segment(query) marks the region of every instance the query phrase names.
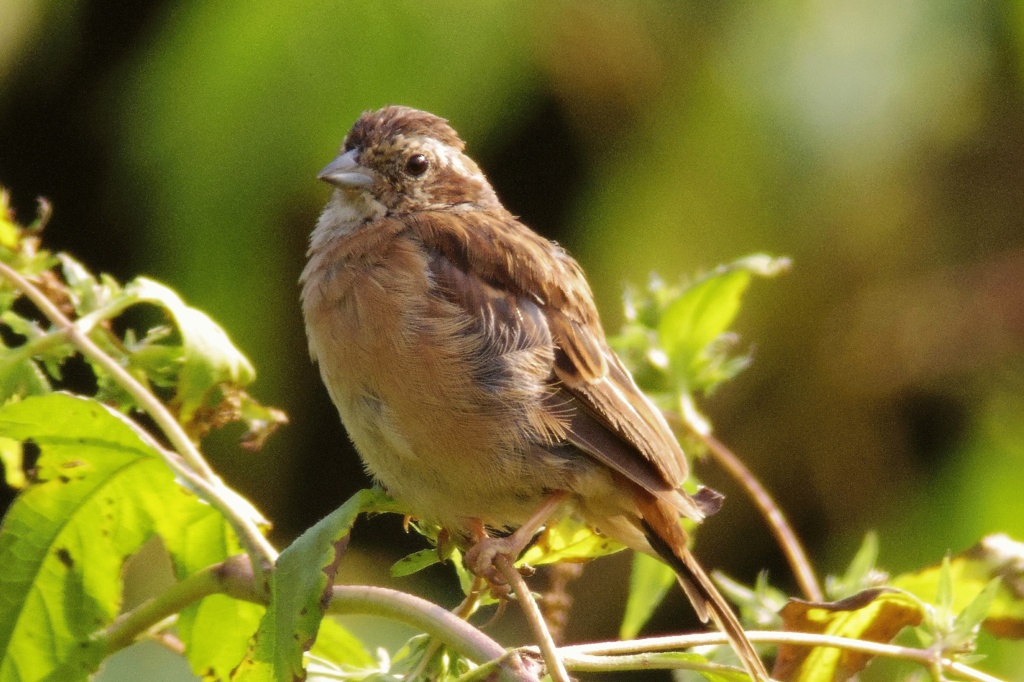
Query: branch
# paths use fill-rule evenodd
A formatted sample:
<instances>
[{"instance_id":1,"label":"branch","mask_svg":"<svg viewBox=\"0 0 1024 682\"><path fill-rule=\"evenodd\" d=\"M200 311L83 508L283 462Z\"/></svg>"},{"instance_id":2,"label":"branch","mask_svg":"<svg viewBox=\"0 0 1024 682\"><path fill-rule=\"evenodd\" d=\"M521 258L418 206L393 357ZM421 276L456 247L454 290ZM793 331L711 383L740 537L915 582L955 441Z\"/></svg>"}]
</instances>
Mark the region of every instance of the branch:
<instances>
[{"instance_id":1,"label":"branch","mask_svg":"<svg viewBox=\"0 0 1024 682\"><path fill-rule=\"evenodd\" d=\"M793 632L748 630L746 634L751 641L757 643L786 644L813 647L831 647L879 656L913 661L924 666L939 665L943 670L977 682L1003 682L997 678L946 657L936 655L935 651L828 635ZM577 664L593 665L593 658L647 653L690 648L698 646L728 644L728 638L719 631L684 635L648 638L635 640L587 644L562 647L559 651L568 668L578 670ZM577 662L576 656L586 657ZM601 668L613 671L618 668Z\"/></svg>"},{"instance_id":2,"label":"branch","mask_svg":"<svg viewBox=\"0 0 1024 682\"><path fill-rule=\"evenodd\" d=\"M824 601L823 593L812 566L798 537L775 501L748 468L723 444L712 435L710 426L696 409L690 396L684 393L680 397L682 421L710 451L717 462L726 469L747 493L762 514L786 557L806 599L813 601Z\"/></svg>"},{"instance_id":3,"label":"branch","mask_svg":"<svg viewBox=\"0 0 1024 682\"><path fill-rule=\"evenodd\" d=\"M515 652L508 652L499 644L479 630L442 607L421 598L395 590L371 586L346 586L333 586L332 598L327 611L333 614L350 614L355 613L377 616L404 623L443 641L454 650L472 661L483 663L500 659L501 679L518 682L537 682L538 678L527 663Z\"/></svg>"},{"instance_id":4,"label":"branch","mask_svg":"<svg viewBox=\"0 0 1024 682\"><path fill-rule=\"evenodd\" d=\"M439 606L421 598L394 590L367 586L334 586L328 613L373 615L404 623L435 637L471 661L490 666L501 674L501 679L510 682L537 682L538 678L530 669L530 665L516 652L511 653L495 641L471 625ZM193 603L213 594L225 594L233 598L263 605L267 605L267 598L259 592L249 557L239 555L197 572L120 617L99 635L106 640L106 656L110 655L127 646L155 626Z\"/></svg>"},{"instance_id":5,"label":"branch","mask_svg":"<svg viewBox=\"0 0 1024 682\"><path fill-rule=\"evenodd\" d=\"M252 517L250 506L241 504L238 494L225 486L206 461L175 418L152 393L95 343L54 305L34 284L4 263L0 262L0 275L10 280L83 355L107 371L136 401L161 429L181 458L170 457L161 449L164 460L173 471L192 482L199 480L206 485L196 485L197 494L221 512L232 524L246 548L261 579L260 584L267 584L262 578L272 567L278 553L261 533Z\"/></svg>"},{"instance_id":6,"label":"branch","mask_svg":"<svg viewBox=\"0 0 1024 682\"><path fill-rule=\"evenodd\" d=\"M731 678L739 675L748 680L745 670L738 667L715 663L684 660L675 652L662 652L612 656L602 656L579 654L565 656L565 664L575 672L606 672L648 670L688 670Z\"/></svg>"},{"instance_id":7,"label":"branch","mask_svg":"<svg viewBox=\"0 0 1024 682\"><path fill-rule=\"evenodd\" d=\"M500 554L494 558L494 563L504 578L512 587L522 607L525 616L533 631L544 659L547 666L547 671L553 682L570 682L570 678L560 658L558 651L537 604L532 595L522 576L508 557Z\"/></svg>"},{"instance_id":8,"label":"branch","mask_svg":"<svg viewBox=\"0 0 1024 682\"><path fill-rule=\"evenodd\" d=\"M178 613L191 604L213 594L223 593L238 599L262 603L256 591L253 570L246 556L229 557L223 562L203 569L176 583L159 595L148 600L134 609L122 615L103 631L102 636L106 641L106 657L131 644L141 635L168 617Z\"/></svg>"},{"instance_id":9,"label":"branch","mask_svg":"<svg viewBox=\"0 0 1024 682\"><path fill-rule=\"evenodd\" d=\"M481 666L463 676L466 682L488 678L489 673L497 671L505 682L537 682L538 676L531 668L531 657L522 657L521 653L537 654L538 646L510 652L478 629L441 607L419 597L391 589L368 586L334 586L328 613L373 615L406 624L430 635ZM103 631L109 655L124 647L165 619L204 597L218 593L259 604L266 604L266 598L258 592L251 565L246 556L236 556L196 573L124 615ZM727 637L719 631L672 636L566 646L556 650L564 671L606 671L652 669L690 669L721 673L735 670L727 666L706 665L664 656L648 655L700 646L729 644ZM751 642L832 647L879 656L908 660L930 667L935 666L974 682L1003 682L997 678L929 650L827 635L754 630L746 633ZM525 581L520 577L518 581L525 590ZM528 601L523 604L534 602L527 590Z\"/></svg>"},{"instance_id":10,"label":"branch","mask_svg":"<svg viewBox=\"0 0 1024 682\"><path fill-rule=\"evenodd\" d=\"M482 588L483 580L479 577L474 580L474 585L463 601L450 612L460 619L466 621L477 610L480 600L480 592ZM419 664L409 673L408 679L415 680L423 678L426 670L429 666L432 659L439 650L443 648L443 643L438 639L432 638L422 654ZM471 671L467 674L480 672L488 663ZM479 679L485 679L487 675L485 675ZM478 629L484 630L486 626ZM491 661L496 663L499 661Z\"/></svg>"}]
</instances>

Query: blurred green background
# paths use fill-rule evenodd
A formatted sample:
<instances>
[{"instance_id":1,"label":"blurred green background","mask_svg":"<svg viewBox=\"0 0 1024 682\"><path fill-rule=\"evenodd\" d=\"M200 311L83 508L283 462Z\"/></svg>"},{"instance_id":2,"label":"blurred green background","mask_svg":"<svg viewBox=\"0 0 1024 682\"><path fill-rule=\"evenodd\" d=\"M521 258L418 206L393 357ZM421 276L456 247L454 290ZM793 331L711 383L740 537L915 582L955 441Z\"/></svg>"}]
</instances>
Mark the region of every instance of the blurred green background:
<instances>
[{"instance_id":1,"label":"blurred green background","mask_svg":"<svg viewBox=\"0 0 1024 682\"><path fill-rule=\"evenodd\" d=\"M0 176L23 222L32 219L36 197L47 197L57 209L46 234L48 243L124 280L144 272L164 281L223 324L259 370L254 395L287 411L292 421L256 456L236 448L237 431L214 436L205 447L216 467L275 522L274 540L281 546L367 483L307 353L296 287L308 234L330 190L315 179L359 112L394 102L424 108L451 119L513 213L575 254L589 273L608 331L619 328L623 285L643 285L652 271L671 281L755 251L793 257L791 274L754 287L738 326L755 362L739 379L704 403L719 432L777 496L823 570L841 570L866 530L880 530L882 567L896 571L922 566L998 530L1024 541L1024 10L1020 3L902 0L559 2L269 0L227 1L0 0ZM697 465L698 475L728 495L727 507L700 532L696 551L708 564L749 582L762 567L781 585L793 588L786 566L751 506L712 465ZM592 564L576 587L577 595L607 585L608 602L578 609L567 633L573 641L614 635L629 561L619 556ZM357 528L351 578L387 582L387 562L420 545L389 518ZM693 626L678 594L662 608L651 632ZM434 597L454 602L453 583L441 572L427 574ZM1019 646L1004 653L1003 669L1024 676ZM499 631L517 623L511 609Z\"/></svg>"}]
</instances>

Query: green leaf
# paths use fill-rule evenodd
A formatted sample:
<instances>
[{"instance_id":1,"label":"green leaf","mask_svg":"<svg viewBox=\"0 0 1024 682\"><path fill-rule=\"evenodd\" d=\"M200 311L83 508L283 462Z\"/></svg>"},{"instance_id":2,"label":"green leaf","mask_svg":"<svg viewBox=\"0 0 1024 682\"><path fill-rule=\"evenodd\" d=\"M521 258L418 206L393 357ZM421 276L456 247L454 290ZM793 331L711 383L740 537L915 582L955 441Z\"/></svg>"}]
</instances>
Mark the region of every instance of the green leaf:
<instances>
[{"instance_id":1,"label":"green leaf","mask_svg":"<svg viewBox=\"0 0 1024 682\"><path fill-rule=\"evenodd\" d=\"M451 562L456 571L460 586L464 594L469 595L473 588L476 578L464 564L462 553L456 549L451 549ZM480 605L488 605L497 601L488 593L484 593L480 598Z\"/></svg>"},{"instance_id":2,"label":"green leaf","mask_svg":"<svg viewBox=\"0 0 1024 682\"><path fill-rule=\"evenodd\" d=\"M785 593L769 584L766 570L760 573L753 589L749 588L716 570L712 576L723 595L740 609L741 620L746 623L751 623L761 629L781 629L782 621L779 613L790 599Z\"/></svg>"},{"instance_id":3,"label":"green leaf","mask_svg":"<svg viewBox=\"0 0 1024 682\"><path fill-rule=\"evenodd\" d=\"M634 555L630 583L630 588L623 620L620 626L620 638L626 640L635 638L664 598L672 584L676 583L676 577L672 569L659 560L637 551Z\"/></svg>"},{"instance_id":4,"label":"green leaf","mask_svg":"<svg viewBox=\"0 0 1024 682\"><path fill-rule=\"evenodd\" d=\"M96 669L104 653L103 640L93 636L117 616L121 598L121 565L156 532L162 536L181 578L197 563L188 538L208 523L225 524L219 513L179 486L158 454L152 441L124 418L94 401L60 394L32 398L0 408L0 437L24 442L30 438L41 451L30 485L17 497L0 527L0 674L2 680L79 679Z\"/></svg>"},{"instance_id":5,"label":"green leaf","mask_svg":"<svg viewBox=\"0 0 1024 682\"><path fill-rule=\"evenodd\" d=\"M741 366L729 360L723 338L738 313L742 296L754 275L773 277L789 267L789 259L776 259L763 255L753 255L719 267L687 287L662 313L658 327L660 345L667 355L674 379L679 387L690 392L705 390L739 370Z\"/></svg>"},{"instance_id":6,"label":"green leaf","mask_svg":"<svg viewBox=\"0 0 1024 682\"><path fill-rule=\"evenodd\" d=\"M851 562L846 572L842 578L828 577L826 581L826 591L830 598L834 600L844 599L872 586L870 582L875 570L878 553L878 537L874 532L869 532L865 536L861 546Z\"/></svg>"},{"instance_id":7,"label":"green leaf","mask_svg":"<svg viewBox=\"0 0 1024 682\"><path fill-rule=\"evenodd\" d=\"M12 350L3 347L0 342L0 349L4 353L4 357L0 357L0 404L5 403L15 397L24 397L38 395L44 395L52 391L50 382L40 367L29 359L23 359L17 358L17 349Z\"/></svg>"},{"instance_id":8,"label":"green leaf","mask_svg":"<svg viewBox=\"0 0 1024 682\"><path fill-rule=\"evenodd\" d=\"M361 490L339 508L304 533L280 555L271 580L271 600L257 633L254 645L236 675L237 680L276 680L287 682L305 677L303 655L314 643L323 618L338 565L348 542L350 530L359 514L379 501L379 494L372 490ZM364 657L362 661L342 661L342 663L371 664L373 659L360 647L356 651Z\"/></svg>"},{"instance_id":9,"label":"green leaf","mask_svg":"<svg viewBox=\"0 0 1024 682\"><path fill-rule=\"evenodd\" d=\"M43 395L52 391L48 378L42 368L29 357L35 354L51 371L51 375L59 379L59 363L74 352L63 338L46 338L47 334L36 321L23 318L12 310L5 310L0 315L0 321L16 334L25 337L25 343L12 348L8 347L0 339L0 403L5 403L16 397L25 397L31 395Z\"/></svg>"},{"instance_id":10,"label":"green leaf","mask_svg":"<svg viewBox=\"0 0 1024 682\"><path fill-rule=\"evenodd\" d=\"M228 680L233 670L246 655L250 641L260 624L265 608L259 605L231 598L226 595L216 594L205 598L183 610L178 618L177 627L178 634L185 646L185 655L195 674L209 680Z\"/></svg>"},{"instance_id":11,"label":"green leaf","mask_svg":"<svg viewBox=\"0 0 1024 682\"><path fill-rule=\"evenodd\" d=\"M27 483L27 477L23 468L23 447L20 441L0 436L0 461L3 465L5 474L5 480L8 486L17 489L23 488Z\"/></svg>"},{"instance_id":12,"label":"green leaf","mask_svg":"<svg viewBox=\"0 0 1024 682\"><path fill-rule=\"evenodd\" d=\"M387 676L383 679L392 680L453 680L459 672L469 670L464 660L444 647L433 647L435 640L427 634L419 634L410 638L392 657ZM419 673L415 678L410 676L415 670ZM430 659L425 660L428 654Z\"/></svg>"},{"instance_id":13,"label":"green leaf","mask_svg":"<svg viewBox=\"0 0 1024 682\"><path fill-rule=\"evenodd\" d=\"M265 607L218 594L207 597L183 609L178 618L177 625L178 636L185 645L185 655L195 674L206 679L226 680L248 651L249 644L258 627ZM220 517L211 516L190 526L186 536L179 539L178 544L186 549L176 559L178 574L187 574L222 561L227 557L239 554L241 549L232 529Z\"/></svg>"},{"instance_id":14,"label":"green leaf","mask_svg":"<svg viewBox=\"0 0 1024 682\"><path fill-rule=\"evenodd\" d=\"M610 538L597 534L586 524L580 520L571 516L567 516L547 527L516 563L535 566L565 561L583 562L601 556L621 551L624 547Z\"/></svg>"},{"instance_id":15,"label":"green leaf","mask_svg":"<svg viewBox=\"0 0 1024 682\"><path fill-rule=\"evenodd\" d=\"M316 637L316 641L310 650L311 654L320 658L328 660L342 666L354 668L369 668L375 665L374 659L369 655L361 641L336 621L328 616L322 620Z\"/></svg>"},{"instance_id":16,"label":"green leaf","mask_svg":"<svg viewBox=\"0 0 1024 682\"><path fill-rule=\"evenodd\" d=\"M140 277L127 284L124 291L136 300L160 305L172 315L183 339L182 364L175 401L180 408L182 421L188 422L197 410L205 405L211 389L222 383L245 387L255 379L255 371L249 361L232 343L224 330L203 312L186 305L174 290L147 278Z\"/></svg>"},{"instance_id":17,"label":"green leaf","mask_svg":"<svg viewBox=\"0 0 1024 682\"><path fill-rule=\"evenodd\" d=\"M81 317L106 306L122 295L122 290L119 284L109 276L102 276L98 279L89 272L83 265L66 253L60 253L56 255L60 263L64 278L68 285L67 292L77 314Z\"/></svg>"},{"instance_id":18,"label":"green leaf","mask_svg":"<svg viewBox=\"0 0 1024 682\"><path fill-rule=\"evenodd\" d=\"M17 245L20 237L21 227L14 221L13 212L10 208L9 199L9 193L5 190L0 190L0 245L9 249L14 249Z\"/></svg>"},{"instance_id":19,"label":"green leaf","mask_svg":"<svg viewBox=\"0 0 1024 682\"><path fill-rule=\"evenodd\" d=\"M954 593L950 559L949 554L943 558L939 570L936 591L934 599L937 627L943 629L951 622L956 612L954 608Z\"/></svg>"},{"instance_id":20,"label":"green leaf","mask_svg":"<svg viewBox=\"0 0 1024 682\"><path fill-rule=\"evenodd\" d=\"M954 643L963 644L973 641L982 623L988 615L995 600L1002 582L1002 578L993 578L961 612L956 616L950 638Z\"/></svg>"},{"instance_id":21,"label":"green leaf","mask_svg":"<svg viewBox=\"0 0 1024 682\"><path fill-rule=\"evenodd\" d=\"M781 610L785 630L838 636L877 642L888 642L905 627L918 625L924 617L925 609L921 602L905 592L888 588L869 589L839 602L817 603L793 599ZM773 678L785 681L814 682L843 682L859 672L872 658L870 654L828 647L807 647L783 644L780 648L772 674Z\"/></svg>"},{"instance_id":22,"label":"green leaf","mask_svg":"<svg viewBox=\"0 0 1024 682\"><path fill-rule=\"evenodd\" d=\"M1015 541L1003 534L995 534L986 537L969 549L943 561L943 563L917 572L899 575L890 581L890 585L904 590L927 602L934 600L940 608L944 603L948 618L962 613L970 607L974 612L983 605L988 598L978 601L980 594L989 589L996 590L983 622L985 629L997 637L1017 639L1024 638L1024 593L1018 586L1024 583L1024 544ZM1002 579L997 587L991 587L992 581L997 577Z\"/></svg>"},{"instance_id":23,"label":"green leaf","mask_svg":"<svg viewBox=\"0 0 1024 682\"><path fill-rule=\"evenodd\" d=\"M393 577L402 577L410 575L440 562L440 558L437 549L426 549L415 552L404 557L392 565L390 572Z\"/></svg>"}]
</instances>

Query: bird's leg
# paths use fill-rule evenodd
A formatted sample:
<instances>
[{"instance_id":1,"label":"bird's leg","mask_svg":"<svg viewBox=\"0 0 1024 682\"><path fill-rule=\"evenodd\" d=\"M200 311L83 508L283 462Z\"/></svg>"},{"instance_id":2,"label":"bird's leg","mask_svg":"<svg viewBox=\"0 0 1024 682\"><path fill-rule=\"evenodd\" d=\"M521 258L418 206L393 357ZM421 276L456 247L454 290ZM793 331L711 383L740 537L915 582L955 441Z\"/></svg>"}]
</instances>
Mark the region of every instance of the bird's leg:
<instances>
[{"instance_id":1,"label":"bird's leg","mask_svg":"<svg viewBox=\"0 0 1024 682\"><path fill-rule=\"evenodd\" d=\"M512 563L550 518L569 493L565 491L558 491L548 496L537 510L511 535L501 538L494 538L487 535L482 522L476 519L473 520L473 530L477 537L476 542L465 554L464 563L469 570L476 575L485 577L494 585L496 574L493 563L499 555L508 557Z\"/></svg>"}]
</instances>

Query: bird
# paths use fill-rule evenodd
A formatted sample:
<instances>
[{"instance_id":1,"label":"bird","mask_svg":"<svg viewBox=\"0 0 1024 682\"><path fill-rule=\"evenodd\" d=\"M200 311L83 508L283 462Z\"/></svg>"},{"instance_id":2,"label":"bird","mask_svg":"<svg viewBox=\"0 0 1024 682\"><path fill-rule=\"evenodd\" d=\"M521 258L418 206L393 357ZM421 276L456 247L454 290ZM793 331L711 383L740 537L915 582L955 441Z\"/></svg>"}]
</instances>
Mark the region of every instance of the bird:
<instances>
[{"instance_id":1,"label":"bird","mask_svg":"<svg viewBox=\"0 0 1024 682\"><path fill-rule=\"evenodd\" d=\"M393 105L361 114L344 139L338 155L317 176L334 188L310 236L307 260L300 279L302 312L311 356L367 472L414 517L436 524L467 548L466 564L481 574L499 553L514 559L554 514L573 514L604 535L668 563L702 621L713 620L726 635L752 679L770 679L735 614L691 552L681 518L699 522L716 509L722 497L706 488L691 496L680 487L689 476L686 457L660 410L643 394L606 339L585 273L564 248L534 232L505 208L479 166L465 152L465 143L444 118L414 108Z\"/></svg>"}]
</instances>

